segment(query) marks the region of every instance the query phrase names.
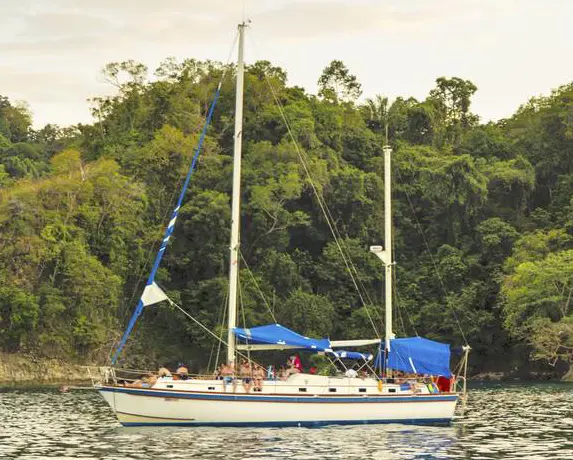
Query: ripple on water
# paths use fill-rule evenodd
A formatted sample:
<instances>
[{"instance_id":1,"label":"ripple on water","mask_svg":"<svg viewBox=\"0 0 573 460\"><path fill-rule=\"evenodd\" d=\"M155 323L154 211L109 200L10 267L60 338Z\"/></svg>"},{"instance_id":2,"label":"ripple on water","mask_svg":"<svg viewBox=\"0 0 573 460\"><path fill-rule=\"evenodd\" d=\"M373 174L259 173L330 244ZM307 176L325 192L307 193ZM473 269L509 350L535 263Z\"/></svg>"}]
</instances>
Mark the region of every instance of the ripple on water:
<instances>
[{"instance_id":1,"label":"ripple on water","mask_svg":"<svg viewBox=\"0 0 573 460\"><path fill-rule=\"evenodd\" d=\"M554 459L573 459L573 385L558 384L514 385L485 386L472 390L465 417L457 420L451 427L425 427L394 425L335 426L316 429L294 428L128 428L120 427L110 409L94 391L76 391L62 394L53 389L0 391L0 459L98 459L113 460L202 458L207 459L266 459L285 458L301 460L336 459L360 460L372 458L399 459L540 459L550 457Z\"/></svg>"}]
</instances>

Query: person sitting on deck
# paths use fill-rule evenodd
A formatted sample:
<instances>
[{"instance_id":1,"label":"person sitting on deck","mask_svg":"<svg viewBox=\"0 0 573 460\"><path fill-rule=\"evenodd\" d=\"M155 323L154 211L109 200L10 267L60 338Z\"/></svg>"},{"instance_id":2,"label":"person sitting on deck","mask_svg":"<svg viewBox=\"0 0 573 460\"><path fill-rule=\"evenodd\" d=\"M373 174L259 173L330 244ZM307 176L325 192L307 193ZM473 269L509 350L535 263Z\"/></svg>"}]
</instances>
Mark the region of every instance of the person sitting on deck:
<instances>
[{"instance_id":1,"label":"person sitting on deck","mask_svg":"<svg viewBox=\"0 0 573 460\"><path fill-rule=\"evenodd\" d=\"M171 378L172 376L171 372L166 368L166 367L162 366L158 369L157 376L161 378L162 377Z\"/></svg>"},{"instance_id":2,"label":"person sitting on deck","mask_svg":"<svg viewBox=\"0 0 573 460\"><path fill-rule=\"evenodd\" d=\"M278 372L278 376L279 380L287 380L289 373L288 375L287 371L284 366L281 366Z\"/></svg>"},{"instance_id":3,"label":"person sitting on deck","mask_svg":"<svg viewBox=\"0 0 573 460\"><path fill-rule=\"evenodd\" d=\"M188 368L183 364L181 363L180 362L176 371L176 375L182 380L187 380L189 377L189 373Z\"/></svg>"},{"instance_id":4,"label":"person sitting on deck","mask_svg":"<svg viewBox=\"0 0 573 460\"><path fill-rule=\"evenodd\" d=\"M213 378L216 380L222 380L222 371L225 365L223 364L222 364L216 368L213 373Z\"/></svg>"},{"instance_id":5,"label":"person sitting on deck","mask_svg":"<svg viewBox=\"0 0 573 460\"><path fill-rule=\"evenodd\" d=\"M234 378L234 363L231 362L226 365L222 363L220 373L222 377L223 381L223 389L226 393L226 388L227 384L232 383L232 391L235 392L236 388L236 382Z\"/></svg>"},{"instance_id":6,"label":"person sitting on deck","mask_svg":"<svg viewBox=\"0 0 573 460\"><path fill-rule=\"evenodd\" d=\"M265 370L260 365L256 364L254 367L253 375L254 385L254 391L256 392L260 392L262 391L262 387L263 381L265 377Z\"/></svg>"},{"instance_id":7,"label":"person sitting on deck","mask_svg":"<svg viewBox=\"0 0 573 460\"><path fill-rule=\"evenodd\" d=\"M291 355L289 359L288 364L291 364L292 362L292 366L297 369L299 373L302 372L303 368L302 367L302 363L300 357L297 355Z\"/></svg>"},{"instance_id":8,"label":"person sitting on deck","mask_svg":"<svg viewBox=\"0 0 573 460\"><path fill-rule=\"evenodd\" d=\"M301 372L301 365L300 367L295 365L295 360L293 359L289 359L288 364L289 367L286 370L286 375L287 379L291 374L296 374ZM300 366L300 361L299 364Z\"/></svg>"},{"instance_id":9,"label":"person sitting on deck","mask_svg":"<svg viewBox=\"0 0 573 460\"><path fill-rule=\"evenodd\" d=\"M251 366L245 358L242 363L239 369L239 373L242 380L242 383L246 393L249 393L251 387L252 377L252 371Z\"/></svg>"},{"instance_id":10,"label":"person sitting on deck","mask_svg":"<svg viewBox=\"0 0 573 460\"><path fill-rule=\"evenodd\" d=\"M145 376L140 379L138 379L131 383L126 383L123 385L127 387L140 388L150 388L156 383L158 378L156 374L155 374L151 372Z\"/></svg>"}]
</instances>

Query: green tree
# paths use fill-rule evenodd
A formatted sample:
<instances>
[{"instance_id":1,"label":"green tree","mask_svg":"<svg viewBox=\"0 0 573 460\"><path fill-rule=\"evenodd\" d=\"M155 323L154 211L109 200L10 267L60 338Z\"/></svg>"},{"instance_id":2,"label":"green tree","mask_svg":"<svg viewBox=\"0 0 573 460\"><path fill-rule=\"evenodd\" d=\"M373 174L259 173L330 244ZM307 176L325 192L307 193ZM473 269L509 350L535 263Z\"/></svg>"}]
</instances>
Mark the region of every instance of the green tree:
<instances>
[{"instance_id":1,"label":"green tree","mask_svg":"<svg viewBox=\"0 0 573 460\"><path fill-rule=\"evenodd\" d=\"M323 71L318 81L319 91L319 95L328 101L336 103L341 102L353 102L362 94L361 85L358 81L355 75L351 74L349 70L341 60L333 60Z\"/></svg>"}]
</instances>

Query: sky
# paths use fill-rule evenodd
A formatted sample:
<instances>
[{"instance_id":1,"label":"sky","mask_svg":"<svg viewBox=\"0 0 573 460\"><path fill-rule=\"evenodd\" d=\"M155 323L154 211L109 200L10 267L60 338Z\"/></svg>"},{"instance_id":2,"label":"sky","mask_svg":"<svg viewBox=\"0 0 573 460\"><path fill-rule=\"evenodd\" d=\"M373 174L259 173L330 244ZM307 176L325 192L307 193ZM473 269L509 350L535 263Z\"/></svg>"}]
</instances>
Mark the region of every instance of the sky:
<instances>
[{"instance_id":1,"label":"sky","mask_svg":"<svg viewBox=\"0 0 573 460\"><path fill-rule=\"evenodd\" d=\"M363 99L379 94L394 98L398 96L424 98L433 87L436 78L456 76L471 80L478 88L471 109L485 121L508 117L532 96L547 94L556 87L573 81L573 0L123 0L0 0L0 94L14 101L26 101L33 114L35 128L52 122L62 126L91 121L88 98L113 93L113 88L101 77L101 69L110 62L134 59L148 65L151 74L167 56L227 61L238 23L245 17L251 20L246 46L247 64L264 58L287 70L290 84L302 86L312 93L317 91L316 83L323 69L334 59L341 59L362 84Z\"/></svg>"}]
</instances>

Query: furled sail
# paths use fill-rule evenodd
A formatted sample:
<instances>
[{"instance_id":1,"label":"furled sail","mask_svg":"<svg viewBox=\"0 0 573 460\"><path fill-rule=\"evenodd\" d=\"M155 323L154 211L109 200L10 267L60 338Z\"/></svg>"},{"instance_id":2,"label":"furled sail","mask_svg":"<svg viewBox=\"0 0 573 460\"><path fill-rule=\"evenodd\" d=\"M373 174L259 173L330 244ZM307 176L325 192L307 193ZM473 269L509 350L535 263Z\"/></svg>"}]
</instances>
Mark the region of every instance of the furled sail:
<instances>
[{"instance_id":1,"label":"furled sail","mask_svg":"<svg viewBox=\"0 0 573 460\"><path fill-rule=\"evenodd\" d=\"M423 374L451 377L450 364L450 345L437 342L420 337L414 337L412 338L406 338L392 339L390 343L390 348L387 365L389 369L400 370L408 373Z\"/></svg>"},{"instance_id":2,"label":"furled sail","mask_svg":"<svg viewBox=\"0 0 573 460\"><path fill-rule=\"evenodd\" d=\"M289 348L295 348L312 350L317 351L330 351L331 347L329 339L316 339L303 336L279 324L269 324L271 325L260 326L252 328L235 328L234 333L237 338L249 344L282 345Z\"/></svg>"},{"instance_id":3,"label":"furled sail","mask_svg":"<svg viewBox=\"0 0 573 460\"><path fill-rule=\"evenodd\" d=\"M167 299L166 294L159 288L155 282L155 276L161 262L171 236L174 230L176 221L198 159L206 135L207 129L212 119L213 114L221 89L221 83L219 83L209 110L190 166L183 185L176 205L173 211L168 225L165 231L160 248L157 254L142 295L112 358L111 365L115 365L120 354L135 325L145 306L151 305Z\"/></svg>"}]
</instances>

